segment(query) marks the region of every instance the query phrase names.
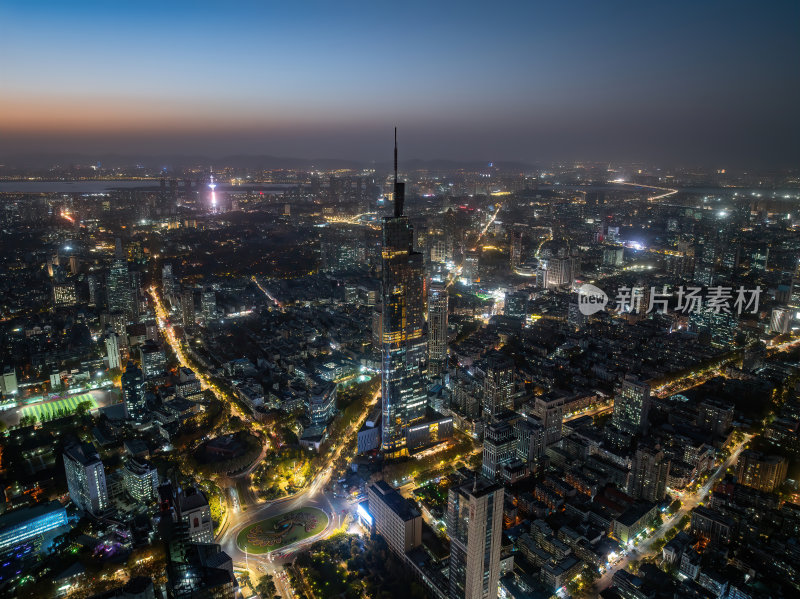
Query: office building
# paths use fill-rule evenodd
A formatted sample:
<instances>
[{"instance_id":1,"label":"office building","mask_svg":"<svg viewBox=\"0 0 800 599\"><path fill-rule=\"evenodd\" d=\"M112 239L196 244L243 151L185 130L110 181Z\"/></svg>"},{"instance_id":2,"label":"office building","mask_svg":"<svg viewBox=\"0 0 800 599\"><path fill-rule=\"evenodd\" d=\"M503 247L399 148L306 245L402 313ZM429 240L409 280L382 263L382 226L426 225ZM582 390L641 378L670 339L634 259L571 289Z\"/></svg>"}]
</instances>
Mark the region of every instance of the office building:
<instances>
[{"instance_id":1,"label":"office building","mask_svg":"<svg viewBox=\"0 0 800 599\"><path fill-rule=\"evenodd\" d=\"M131 286L130 275L127 260L120 258L116 258L113 262L108 276L107 293L107 304L110 312L131 315L133 308L133 292Z\"/></svg>"},{"instance_id":2,"label":"office building","mask_svg":"<svg viewBox=\"0 0 800 599\"><path fill-rule=\"evenodd\" d=\"M18 390L18 384L15 366L9 365L5 365L2 372L2 376L0 376L0 390L3 395L10 395L16 393Z\"/></svg>"},{"instance_id":3,"label":"office building","mask_svg":"<svg viewBox=\"0 0 800 599\"><path fill-rule=\"evenodd\" d=\"M519 319L523 321L527 318L528 310L528 306L530 299L530 293L523 291L517 291L515 292L509 292L505 293L504 312L506 316Z\"/></svg>"},{"instance_id":4,"label":"office building","mask_svg":"<svg viewBox=\"0 0 800 599\"><path fill-rule=\"evenodd\" d=\"M129 362L121 378L122 396L126 409L127 417L137 423L144 423L148 418L144 385L144 380L142 372L134 363Z\"/></svg>"},{"instance_id":5,"label":"office building","mask_svg":"<svg viewBox=\"0 0 800 599\"><path fill-rule=\"evenodd\" d=\"M182 323L185 328L189 328L194 325L196 316L195 314L194 289L188 288L183 290L181 297L181 309Z\"/></svg>"},{"instance_id":6,"label":"office building","mask_svg":"<svg viewBox=\"0 0 800 599\"><path fill-rule=\"evenodd\" d=\"M162 516L160 525L162 537L167 544L166 559L166 596L172 599L233 599L240 596L231 558L221 550L220 545L207 541L198 541L194 539L185 521L180 519L176 521Z\"/></svg>"},{"instance_id":7,"label":"office building","mask_svg":"<svg viewBox=\"0 0 800 599\"><path fill-rule=\"evenodd\" d=\"M436 283L431 285L428 295L428 370L430 377L437 377L447 372L448 348L448 291L444 285Z\"/></svg>"},{"instance_id":8,"label":"office building","mask_svg":"<svg viewBox=\"0 0 800 599\"><path fill-rule=\"evenodd\" d=\"M119 343L119 336L115 333L111 331L106 338L105 342L108 364L108 368L112 370L115 369L121 369L121 359Z\"/></svg>"},{"instance_id":9,"label":"office building","mask_svg":"<svg viewBox=\"0 0 800 599\"><path fill-rule=\"evenodd\" d=\"M422 541L422 515L415 506L384 481L378 481L368 487L367 492L369 506L368 511L373 520L374 532L381 535L386 541L390 549L400 556L420 545Z\"/></svg>"},{"instance_id":10,"label":"office building","mask_svg":"<svg viewBox=\"0 0 800 599\"><path fill-rule=\"evenodd\" d=\"M608 247L603 250L603 266L620 267L623 263L623 256L624 248L620 246L615 246L611 247Z\"/></svg>"},{"instance_id":11,"label":"office building","mask_svg":"<svg viewBox=\"0 0 800 599\"><path fill-rule=\"evenodd\" d=\"M447 518L447 533L451 541L451 551L449 569L449 598L454 599L494 599L498 594L504 492L502 486L476 475L474 480L468 480L451 488L448 493Z\"/></svg>"},{"instance_id":12,"label":"office building","mask_svg":"<svg viewBox=\"0 0 800 599\"><path fill-rule=\"evenodd\" d=\"M422 375L427 345L423 334L424 320L424 275L423 254L413 251L413 229L407 217L403 215L404 184L397 181L396 157L397 149L395 144L394 216L384 218L382 252L382 313L383 317L382 338L382 450L389 455L403 451L406 441L406 430L409 425L423 419L427 403L425 383Z\"/></svg>"},{"instance_id":13,"label":"office building","mask_svg":"<svg viewBox=\"0 0 800 599\"><path fill-rule=\"evenodd\" d=\"M66 509L56 500L46 503L42 503L31 507L18 509L4 514L0 517L0 553L6 552L26 543L36 540L43 535L68 524Z\"/></svg>"},{"instance_id":14,"label":"office building","mask_svg":"<svg viewBox=\"0 0 800 599\"><path fill-rule=\"evenodd\" d=\"M163 347L158 343L152 340L148 340L139 349L141 368L145 380L147 380L163 376L166 368L166 355Z\"/></svg>"},{"instance_id":15,"label":"office building","mask_svg":"<svg viewBox=\"0 0 800 599\"><path fill-rule=\"evenodd\" d=\"M513 409L514 373L513 361L508 357L498 352L493 352L487 357L486 374L484 379L483 410L485 418L490 418L505 411Z\"/></svg>"},{"instance_id":16,"label":"office building","mask_svg":"<svg viewBox=\"0 0 800 599\"><path fill-rule=\"evenodd\" d=\"M68 282L56 283L53 286L53 293L54 305L57 307L63 307L74 306L77 302L77 297L74 283Z\"/></svg>"},{"instance_id":17,"label":"office building","mask_svg":"<svg viewBox=\"0 0 800 599\"><path fill-rule=\"evenodd\" d=\"M174 294L175 291L174 286L174 278L171 264L165 264L162 268L162 286L163 296L166 298L171 298Z\"/></svg>"},{"instance_id":18,"label":"office building","mask_svg":"<svg viewBox=\"0 0 800 599\"><path fill-rule=\"evenodd\" d=\"M125 483L125 487L131 497L143 503L148 503L156 499L159 480L157 469L150 463L144 460L138 460L130 457L126 462L123 468L123 479Z\"/></svg>"},{"instance_id":19,"label":"office building","mask_svg":"<svg viewBox=\"0 0 800 599\"><path fill-rule=\"evenodd\" d=\"M106 485L106 479L103 465L93 445L89 443L69 445L64 451L63 458L69 493L71 499L78 509L97 516L102 514L108 506L108 493Z\"/></svg>"},{"instance_id":20,"label":"office building","mask_svg":"<svg viewBox=\"0 0 800 599\"><path fill-rule=\"evenodd\" d=\"M489 480L496 480L501 467L513 461L516 457L516 439L514 433L513 413L509 413L507 417L494 420L485 427L482 460L482 475Z\"/></svg>"},{"instance_id":21,"label":"office building","mask_svg":"<svg viewBox=\"0 0 800 599\"><path fill-rule=\"evenodd\" d=\"M561 440L566 397L557 393L551 392L543 395L537 396L534 401L532 416L535 416L544 428L544 441L546 446L552 445Z\"/></svg>"},{"instance_id":22,"label":"office building","mask_svg":"<svg viewBox=\"0 0 800 599\"><path fill-rule=\"evenodd\" d=\"M308 417L312 427L320 426L324 427L328 425L335 415L336 411L336 404L338 385L332 382L320 381L312 387L307 396L306 407Z\"/></svg>"},{"instance_id":23,"label":"office building","mask_svg":"<svg viewBox=\"0 0 800 599\"><path fill-rule=\"evenodd\" d=\"M546 446L545 441L545 428L542 422L532 417L520 418L514 423L514 432L516 452L516 458L529 464L537 464L545 453Z\"/></svg>"},{"instance_id":24,"label":"office building","mask_svg":"<svg viewBox=\"0 0 800 599\"><path fill-rule=\"evenodd\" d=\"M647 428L649 411L651 402L649 385L632 377L626 377L623 382L621 390L615 398L613 410L612 422L619 429L629 434L634 435L645 432Z\"/></svg>"},{"instance_id":25,"label":"office building","mask_svg":"<svg viewBox=\"0 0 800 599\"><path fill-rule=\"evenodd\" d=\"M217 304L216 301L216 292L212 289L204 289L201 295L201 310L206 323L213 319L216 315Z\"/></svg>"},{"instance_id":26,"label":"office building","mask_svg":"<svg viewBox=\"0 0 800 599\"><path fill-rule=\"evenodd\" d=\"M99 297L99 287L97 279L94 275L88 275L86 279L87 283L88 291L88 304L91 308L97 306Z\"/></svg>"},{"instance_id":27,"label":"office building","mask_svg":"<svg viewBox=\"0 0 800 599\"><path fill-rule=\"evenodd\" d=\"M773 308L770 321L770 330L775 333L780 334L786 334L790 332L790 328L793 315L791 310L788 308Z\"/></svg>"},{"instance_id":28,"label":"office building","mask_svg":"<svg viewBox=\"0 0 800 599\"><path fill-rule=\"evenodd\" d=\"M176 509L179 519L187 524L189 538L196 543L212 543L214 539L213 524L209 503L204 495L199 490L192 488L178 491L176 499Z\"/></svg>"}]
</instances>

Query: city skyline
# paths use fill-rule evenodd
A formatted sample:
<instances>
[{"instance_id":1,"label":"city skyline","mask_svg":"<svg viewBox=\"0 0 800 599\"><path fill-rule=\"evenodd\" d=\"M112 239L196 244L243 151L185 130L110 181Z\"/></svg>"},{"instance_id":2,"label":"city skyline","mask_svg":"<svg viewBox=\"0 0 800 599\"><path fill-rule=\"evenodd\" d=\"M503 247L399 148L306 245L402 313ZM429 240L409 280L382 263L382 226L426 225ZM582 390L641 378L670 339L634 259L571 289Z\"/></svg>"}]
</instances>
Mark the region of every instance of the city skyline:
<instances>
[{"instance_id":1,"label":"city skyline","mask_svg":"<svg viewBox=\"0 0 800 599\"><path fill-rule=\"evenodd\" d=\"M22 599L357 599L773 599L800 595L800 77L800 3L686 2L363 2L60 2L0 2L0 491L0 596Z\"/></svg>"},{"instance_id":2,"label":"city skyline","mask_svg":"<svg viewBox=\"0 0 800 599\"><path fill-rule=\"evenodd\" d=\"M579 3L571 10L509 2L492 9L477 3L382 8L359 3L273 7L244 2L224 11L214 3L173 3L167 8L139 2L134 10L90 2L66 5L46 1L34 7L19 3L0 8L0 48L9 59L4 68L4 94L0 102L0 157L20 153L205 155L211 158L236 154L373 161L382 157L386 132L396 125L404 132L404 153L408 158L539 162L553 160L644 160L717 166L786 166L797 162L798 119L793 108L800 100L797 56L800 42L794 31L800 9L795 3L774 3L761 11L743 3L636 7L623 3Z\"/></svg>"}]
</instances>

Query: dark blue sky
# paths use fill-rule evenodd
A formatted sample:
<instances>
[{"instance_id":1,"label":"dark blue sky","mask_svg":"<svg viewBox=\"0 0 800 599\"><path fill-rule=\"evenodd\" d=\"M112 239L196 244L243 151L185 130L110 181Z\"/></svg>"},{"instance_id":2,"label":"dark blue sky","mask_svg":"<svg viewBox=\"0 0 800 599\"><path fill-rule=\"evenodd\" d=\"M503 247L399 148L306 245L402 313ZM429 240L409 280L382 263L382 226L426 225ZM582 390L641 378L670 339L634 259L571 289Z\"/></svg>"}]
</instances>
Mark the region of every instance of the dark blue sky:
<instances>
[{"instance_id":1,"label":"dark blue sky","mask_svg":"<svg viewBox=\"0 0 800 599\"><path fill-rule=\"evenodd\" d=\"M406 157L496 160L653 160L686 164L796 164L800 158L800 2L502 2L200 2L72 2L54 1L5 1L0 6L0 154L33 151L252 154L385 160L393 126L399 125Z\"/></svg>"}]
</instances>

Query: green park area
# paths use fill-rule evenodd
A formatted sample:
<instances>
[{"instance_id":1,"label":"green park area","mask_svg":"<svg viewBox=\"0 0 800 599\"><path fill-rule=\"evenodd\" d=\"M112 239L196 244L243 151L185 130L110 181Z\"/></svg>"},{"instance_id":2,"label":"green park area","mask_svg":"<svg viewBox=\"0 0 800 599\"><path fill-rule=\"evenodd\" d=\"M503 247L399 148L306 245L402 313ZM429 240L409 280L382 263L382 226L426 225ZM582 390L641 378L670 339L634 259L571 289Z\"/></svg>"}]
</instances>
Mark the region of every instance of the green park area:
<instances>
[{"instance_id":1,"label":"green park area","mask_svg":"<svg viewBox=\"0 0 800 599\"><path fill-rule=\"evenodd\" d=\"M44 403L39 403L23 407L21 410L21 417L33 418L38 422L48 421L62 416L66 416L75 412L81 403L88 402L90 410L98 409L98 405L92 394L86 393Z\"/></svg>"},{"instance_id":2,"label":"green park area","mask_svg":"<svg viewBox=\"0 0 800 599\"><path fill-rule=\"evenodd\" d=\"M322 532L328 524L328 518L322 510L311 507L305 507L298 510L289 512L249 525L240 532L237 538L237 544L241 549L254 554L262 554L310 537Z\"/></svg>"}]
</instances>

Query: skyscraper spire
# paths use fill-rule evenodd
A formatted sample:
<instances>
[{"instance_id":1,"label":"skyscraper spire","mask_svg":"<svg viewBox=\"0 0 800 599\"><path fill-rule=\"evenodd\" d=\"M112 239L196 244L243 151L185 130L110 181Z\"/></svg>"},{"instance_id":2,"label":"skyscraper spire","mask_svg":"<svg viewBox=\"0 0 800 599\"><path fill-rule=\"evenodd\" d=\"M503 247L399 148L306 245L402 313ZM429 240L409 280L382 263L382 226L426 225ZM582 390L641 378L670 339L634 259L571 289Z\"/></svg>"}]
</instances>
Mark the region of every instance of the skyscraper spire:
<instances>
[{"instance_id":1,"label":"skyscraper spire","mask_svg":"<svg viewBox=\"0 0 800 599\"><path fill-rule=\"evenodd\" d=\"M394 217L400 217L403 215L404 199L404 183L398 182L397 135L397 129L395 126L394 166Z\"/></svg>"}]
</instances>

